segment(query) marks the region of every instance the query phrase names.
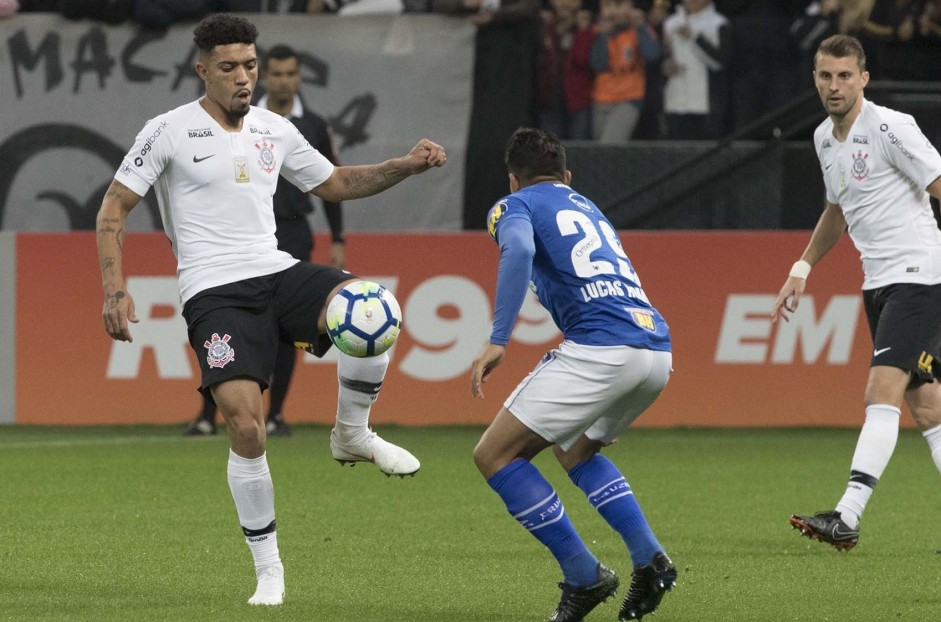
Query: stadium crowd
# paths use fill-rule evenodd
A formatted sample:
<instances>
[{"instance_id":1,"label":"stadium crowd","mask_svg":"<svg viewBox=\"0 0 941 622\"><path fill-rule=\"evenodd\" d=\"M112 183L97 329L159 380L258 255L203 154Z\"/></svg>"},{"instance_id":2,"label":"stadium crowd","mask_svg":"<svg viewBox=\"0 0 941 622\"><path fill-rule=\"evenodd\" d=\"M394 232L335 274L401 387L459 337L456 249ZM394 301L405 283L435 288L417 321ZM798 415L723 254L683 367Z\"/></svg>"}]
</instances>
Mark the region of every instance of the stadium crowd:
<instances>
[{"instance_id":1,"label":"stadium crowd","mask_svg":"<svg viewBox=\"0 0 941 622\"><path fill-rule=\"evenodd\" d=\"M526 40L525 62L535 63L532 84L524 90L532 112L532 123L567 140L597 140L604 143L623 143L633 139L707 139L720 137L786 103L808 88L813 50L827 36L838 33L857 35L866 46L871 79L941 81L941 0L337 0L0 0L0 16L9 17L18 12L57 12L74 19L95 19L114 24L132 20L147 28L163 28L176 21L193 20L216 11L355 15L441 12L472 21L479 29L478 52L494 47L494 35Z\"/></svg>"}]
</instances>

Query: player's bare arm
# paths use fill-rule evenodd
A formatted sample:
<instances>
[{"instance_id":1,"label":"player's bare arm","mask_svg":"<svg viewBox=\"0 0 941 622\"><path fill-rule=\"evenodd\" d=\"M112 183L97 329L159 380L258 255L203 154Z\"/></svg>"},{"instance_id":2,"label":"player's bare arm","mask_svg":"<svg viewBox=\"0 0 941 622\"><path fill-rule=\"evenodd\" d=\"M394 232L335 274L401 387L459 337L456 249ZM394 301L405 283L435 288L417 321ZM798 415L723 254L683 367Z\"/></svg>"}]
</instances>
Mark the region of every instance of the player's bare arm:
<instances>
[{"instance_id":1,"label":"player's bare arm","mask_svg":"<svg viewBox=\"0 0 941 622\"><path fill-rule=\"evenodd\" d=\"M104 301L102 314L106 331L113 339L124 341L132 341L127 322L137 322L133 300L126 290L123 274L123 249L127 214L137 205L141 197L115 179L111 184L104 197L96 221L96 236L100 268L104 293Z\"/></svg>"},{"instance_id":2,"label":"player's bare arm","mask_svg":"<svg viewBox=\"0 0 941 622\"><path fill-rule=\"evenodd\" d=\"M429 140L423 139L405 156L373 165L336 167L330 177L323 183L312 190L313 194L326 201L340 201L368 197L383 191L397 184L409 176L422 173L433 167L443 166L447 160L444 148Z\"/></svg>"},{"instance_id":3,"label":"player's bare arm","mask_svg":"<svg viewBox=\"0 0 941 622\"><path fill-rule=\"evenodd\" d=\"M846 231L847 225L841 209L839 205L828 202L814 230L809 243L801 257L801 261L813 266L829 252ZM782 287L775 301L771 317L772 323L776 322L779 318L789 322L789 314L796 311L806 285L806 277L793 276L793 271Z\"/></svg>"},{"instance_id":4,"label":"player's bare arm","mask_svg":"<svg viewBox=\"0 0 941 622\"><path fill-rule=\"evenodd\" d=\"M482 384L488 380L491 373L501 362L506 350L506 346L497 344L487 343L473 362L471 374L471 389L473 397L483 398Z\"/></svg>"},{"instance_id":5,"label":"player's bare arm","mask_svg":"<svg viewBox=\"0 0 941 622\"><path fill-rule=\"evenodd\" d=\"M927 192L937 199L941 200L941 176L938 176L927 188Z\"/></svg>"}]
</instances>

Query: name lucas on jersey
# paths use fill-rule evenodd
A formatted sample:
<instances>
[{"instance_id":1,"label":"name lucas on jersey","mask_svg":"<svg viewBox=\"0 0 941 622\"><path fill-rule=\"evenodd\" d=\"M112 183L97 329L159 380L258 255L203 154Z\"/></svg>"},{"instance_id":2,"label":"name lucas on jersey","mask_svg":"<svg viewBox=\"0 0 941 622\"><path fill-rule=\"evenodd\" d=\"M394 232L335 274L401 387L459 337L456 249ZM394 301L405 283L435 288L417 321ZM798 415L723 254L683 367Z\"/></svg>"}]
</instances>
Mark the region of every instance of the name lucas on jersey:
<instances>
[{"instance_id":1,"label":"name lucas on jersey","mask_svg":"<svg viewBox=\"0 0 941 622\"><path fill-rule=\"evenodd\" d=\"M591 300L610 296L628 297L640 300L650 305L649 300L643 290L639 287L627 285L619 281L612 281L600 280L587 283L579 289L585 302L590 302Z\"/></svg>"}]
</instances>

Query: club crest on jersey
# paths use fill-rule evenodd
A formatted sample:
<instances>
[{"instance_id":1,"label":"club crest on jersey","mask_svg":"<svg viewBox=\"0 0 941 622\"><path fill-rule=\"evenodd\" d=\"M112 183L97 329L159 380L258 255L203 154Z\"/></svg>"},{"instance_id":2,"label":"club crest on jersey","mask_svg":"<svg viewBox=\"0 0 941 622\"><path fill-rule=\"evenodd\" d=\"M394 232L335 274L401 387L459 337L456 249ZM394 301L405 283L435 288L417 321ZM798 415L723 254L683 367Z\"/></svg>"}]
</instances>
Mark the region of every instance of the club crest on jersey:
<instances>
[{"instance_id":1,"label":"club crest on jersey","mask_svg":"<svg viewBox=\"0 0 941 622\"><path fill-rule=\"evenodd\" d=\"M508 205L502 201L492 207L488 220L488 232L492 238L496 239L495 231L498 220L508 211Z\"/></svg>"},{"instance_id":2,"label":"club crest on jersey","mask_svg":"<svg viewBox=\"0 0 941 622\"><path fill-rule=\"evenodd\" d=\"M222 368L236 357L234 350L229 344L231 337L226 333L222 338L217 333L213 333L211 339L204 342L204 347L208 350L207 361L211 368Z\"/></svg>"},{"instance_id":3,"label":"club crest on jersey","mask_svg":"<svg viewBox=\"0 0 941 622\"><path fill-rule=\"evenodd\" d=\"M274 145L265 139L264 139L259 143L255 143L255 147L259 152L259 164L266 173L272 173L276 166L276 159L273 151Z\"/></svg>"},{"instance_id":4,"label":"club crest on jersey","mask_svg":"<svg viewBox=\"0 0 941 622\"><path fill-rule=\"evenodd\" d=\"M868 154L864 154L861 150L853 155L852 176L858 181L860 181L867 177L868 173L869 173L866 161Z\"/></svg>"},{"instance_id":5,"label":"club crest on jersey","mask_svg":"<svg viewBox=\"0 0 941 622\"><path fill-rule=\"evenodd\" d=\"M585 211L591 211L591 206L587 199L581 195L576 193L572 193L567 197L571 202L580 208Z\"/></svg>"}]
</instances>

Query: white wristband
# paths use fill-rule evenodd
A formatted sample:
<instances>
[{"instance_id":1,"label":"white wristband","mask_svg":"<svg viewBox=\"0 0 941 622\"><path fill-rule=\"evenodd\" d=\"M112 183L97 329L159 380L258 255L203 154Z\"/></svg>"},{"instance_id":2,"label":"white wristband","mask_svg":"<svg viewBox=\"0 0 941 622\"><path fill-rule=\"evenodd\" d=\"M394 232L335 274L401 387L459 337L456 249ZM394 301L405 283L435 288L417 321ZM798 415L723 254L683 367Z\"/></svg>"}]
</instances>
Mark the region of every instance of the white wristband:
<instances>
[{"instance_id":1,"label":"white wristband","mask_svg":"<svg viewBox=\"0 0 941 622\"><path fill-rule=\"evenodd\" d=\"M812 267L810 263L804 260L799 260L794 263L789 273L789 277L801 278L806 280L810 273Z\"/></svg>"}]
</instances>

